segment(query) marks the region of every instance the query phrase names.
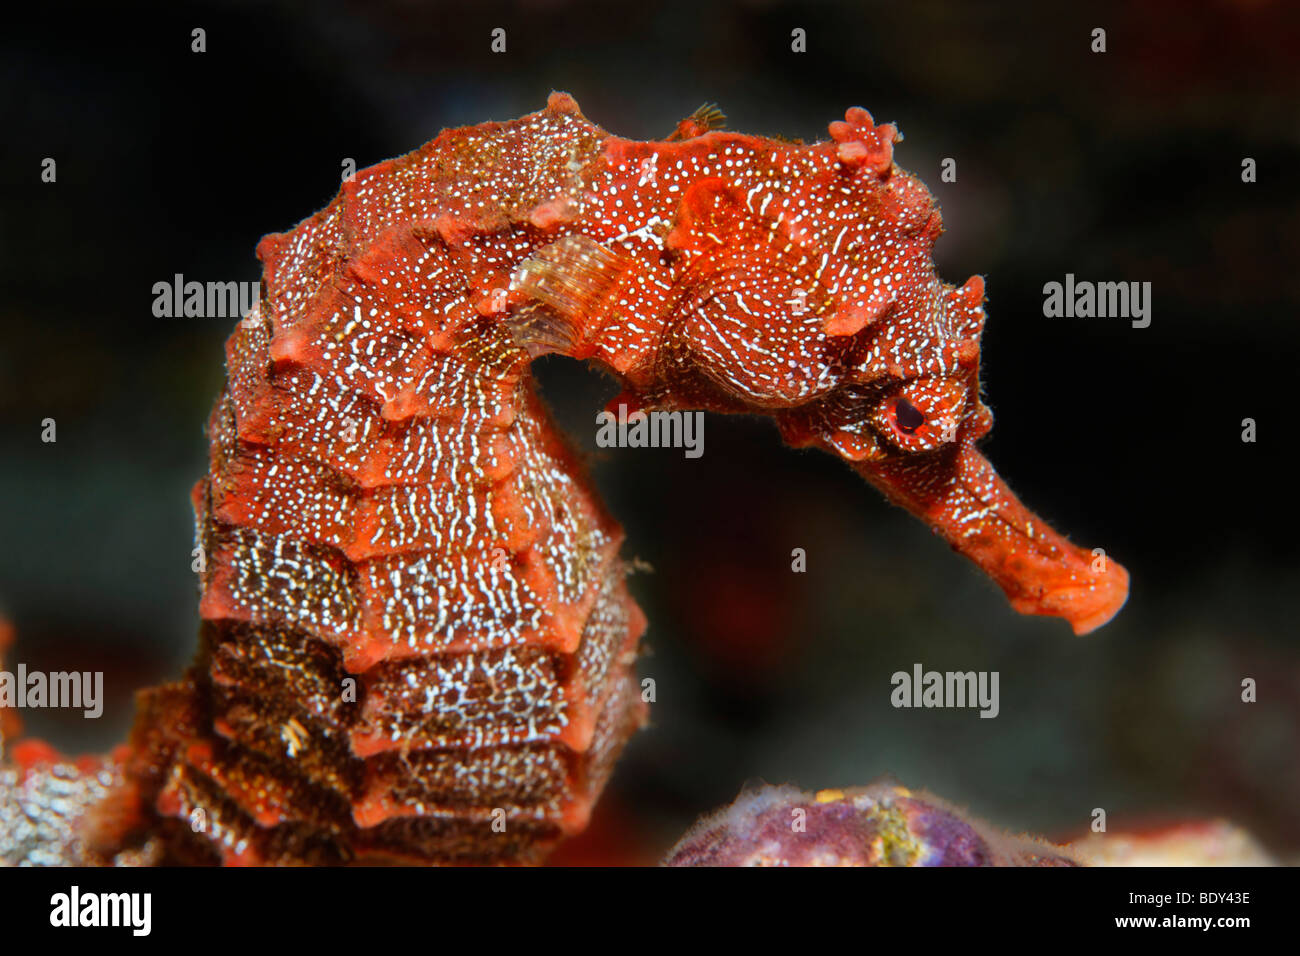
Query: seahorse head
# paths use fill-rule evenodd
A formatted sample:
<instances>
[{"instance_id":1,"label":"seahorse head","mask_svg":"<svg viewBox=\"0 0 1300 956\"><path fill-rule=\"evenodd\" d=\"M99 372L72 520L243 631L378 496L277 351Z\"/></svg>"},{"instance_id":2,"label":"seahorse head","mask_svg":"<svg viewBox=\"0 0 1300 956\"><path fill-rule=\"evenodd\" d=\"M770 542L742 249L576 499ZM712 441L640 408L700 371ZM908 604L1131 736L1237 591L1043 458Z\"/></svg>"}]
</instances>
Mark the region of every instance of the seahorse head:
<instances>
[{"instance_id":1,"label":"seahorse head","mask_svg":"<svg viewBox=\"0 0 1300 956\"><path fill-rule=\"evenodd\" d=\"M985 322L985 281L978 274L956 288L936 276L931 248L943 229L937 205L925 185L893 163L894 126L876 126L865 111L854 109L831 127L831 141L806 147L709 133L711 168L687 184L663 245L673 268L674 300L650 371L644 370L637 388L649 404L771 414L789 444L824 448L847 461L892 501L909 509L993 578L1020 612L1064 616L1080 634L1109 621L1127 599L1128 574L1101 549L1078 549L1023 506L976 447L994 421L980 394L980 341ZM729 170L726 158L747 154Z\"/></svg>"},{"instance_id":2,"label":"seahorse head","mask_svg":"<svg viewBox=\"0 0 1300 956\"><path fill-rule=\"evenodd\" d=\"M956 288L937 277L931 251L943 228L937 204L925 185L893 162L898 131L856 107L830 126L830 140L807 145L700 128L685 139L653 143L608 138L588 169L587 209L570 234L535 252L517 271L511 291L522 299L510 322L529 352L560 351L599 362L617 374L627 389L619 399L643 409L697 409L771 416L791 445L820 447L844 459L891 500L910 510L993 578L1020 612L1064 616L1078 633L1094 630L1117 612L1127 596L1127 573L1101 549L1080 550L1023 507L976 447L993 422L980 390L980 341L986 318L984 278L977 275Z\"/></svg>"}]
</instances>

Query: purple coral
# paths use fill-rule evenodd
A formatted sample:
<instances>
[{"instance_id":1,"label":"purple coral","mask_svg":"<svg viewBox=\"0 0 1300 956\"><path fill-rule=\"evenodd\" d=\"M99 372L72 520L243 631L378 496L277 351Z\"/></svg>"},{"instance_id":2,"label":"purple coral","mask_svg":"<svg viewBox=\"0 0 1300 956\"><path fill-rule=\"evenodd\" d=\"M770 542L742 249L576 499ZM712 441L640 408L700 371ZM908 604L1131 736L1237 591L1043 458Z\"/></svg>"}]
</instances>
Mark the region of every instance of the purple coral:
<instances>
[{"instance_id":1,"label":"purple coral","mask_svg":"<svg viewBox=\"0 0 1300 956\"><path fill-rule=\"evenodd\" d=\"M865 787L809 793L790 786L766 786L744 791L732 805L699 821L669 853L663 864L672 866L1079 866L1066 849L1031 838L1012 836L973 819L931 794L911 791L893 782L878 782Z\"/></svg>"}]
</instances>

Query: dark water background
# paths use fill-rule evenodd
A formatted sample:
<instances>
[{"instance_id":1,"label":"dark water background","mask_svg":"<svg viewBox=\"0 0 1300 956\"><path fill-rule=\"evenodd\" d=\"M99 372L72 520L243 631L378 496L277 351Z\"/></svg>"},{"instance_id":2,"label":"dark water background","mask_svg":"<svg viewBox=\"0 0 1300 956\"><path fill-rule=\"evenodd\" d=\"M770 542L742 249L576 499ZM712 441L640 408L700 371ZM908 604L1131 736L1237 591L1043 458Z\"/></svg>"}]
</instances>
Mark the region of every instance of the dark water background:
<instances>
[{"instance_id":1,"label":"dark water background","mask_svg":"<svg viewBox=\"0 0 1300 956\"><path fill-rule=\"evenodd\" d=\"M628 138L660 138L704 101L719 102L736 131L815 139L852 104L903 129L895 159L936 192L948 227L935 252L944 278L988 277L983 379L998 422L985 450L1026 503L1082 544L1104 547L1132 572L1132 600L1113 624L1083 639L1058 621L1017 617L990 583L827 455L787 450L765 421L709 417L703 459L657 450L596 451L593 413L617 391L610 381L569 361L542 362L543 392L590 455L596 480L629 533L625 550L655 567L632 584L652 623L642 672L658 681L652 726L632 743L603 804L593 841L613 858L653 858L700 812L731 799L746 779L846 787L888 772L1006 825L1059 835L1086 827L1093 807L1107 808L1113 828L1153 817L1222 814L1245 823L1281 853L1300 853L1300 671L1294 449L1300 290L1300 19L1288 3L994 4L464 4L383 2L43 5L0 37L0 604L20 635L15 656L33 668L105 670L110 698L100 722L29 710L27 728L72 751L106 748L127 731L131 689L175 675L192 655L196 622L188 488L205 469L204 419L222 380L222 344L233 322L152 316L152 284L172 277L257 281L257 238L292 226L334 196L343 156L365 166L416 147L446 128L539 110L552 88L572 92L591 121ZM1000 671L1001 715L892 709L889 676L920 661L929 669ZM1152 282L1153 325L1138 331L1122 320L1043 319L1041 286L1069 272L1086 279ZM1259 681L1259 703L1239 702L1242 677ZM38 181L43 157L58 159L58 184ZM57 419L58 444L40 443L40 420ZM190 53L190 29L207 29L207 53ZM1088 51L1095 26L1108 30L1108 53ZM808 550L808 573L790 573L793 547ZM489 32L507 29L507 53L491 54ZM958 182L939 181L942 158L957 159ZM790 52L792 28L807 30L808 53ZM1259 182L1242 184L1241 160L1256 158ZM1239 440L1245 416L1258 420L1258 443Z\"/></svg>"}]
</instances>

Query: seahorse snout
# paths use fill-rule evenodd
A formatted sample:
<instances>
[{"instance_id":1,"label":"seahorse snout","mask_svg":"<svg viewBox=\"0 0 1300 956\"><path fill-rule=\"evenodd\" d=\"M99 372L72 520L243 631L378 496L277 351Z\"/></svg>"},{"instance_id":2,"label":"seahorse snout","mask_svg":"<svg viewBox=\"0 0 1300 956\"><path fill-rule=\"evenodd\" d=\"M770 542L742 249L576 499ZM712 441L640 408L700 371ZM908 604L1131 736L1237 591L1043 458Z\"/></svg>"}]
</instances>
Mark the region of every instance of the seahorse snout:
<instances>
[{"instance_id":1,"label":"seahorse snout","mask_svg":"<svg viewBox=\"0 0 1300 956\"><path fill-rule=\"evenodd\" d=\"M1075 546L1022 504L987 460L970 442L963 442L937 453L906 458L856 462L854 467L891 500L923 519L957 551L973 561L1002 588L1015 610L1021 613L1059 616L1068 621L1076 634L1085 634L1107 623L1128 599L1129 573L1102 548L1086 549Z\"/></svg>"}]
</instances>

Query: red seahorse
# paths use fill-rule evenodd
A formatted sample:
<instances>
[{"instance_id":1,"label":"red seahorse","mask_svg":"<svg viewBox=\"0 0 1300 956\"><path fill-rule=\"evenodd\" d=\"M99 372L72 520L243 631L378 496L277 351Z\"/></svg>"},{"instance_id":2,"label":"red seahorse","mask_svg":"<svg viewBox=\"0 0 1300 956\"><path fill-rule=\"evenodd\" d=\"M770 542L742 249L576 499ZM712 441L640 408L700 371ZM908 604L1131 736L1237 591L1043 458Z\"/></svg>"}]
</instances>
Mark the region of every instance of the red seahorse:
<instances>
[{"instance_id":1,"label":"red seahorse","mask_svg":"<svg viewBox=\"0 0 1300 956\"><path fill-rule=\"evenodd\" d=\"M233 862L460 861L535 860L561 836L581 829L621 746L644 716L632 667L644 620L624 587L620 528L606 515L530 384L530 360L547 352L593 361L623 382L622 402L639 409L770 413L789 444L829 449L982 567L1021 612L1064 616L1080 634L1105 623L1126 599L1127 572L1070 544L1022 506L974 446L992 425L978 383L984 288L978 275L956 289L936 277L930 251L942 225L927 188L892 163L896 130L855 108L830 126L831 141L807 145L716 131L713 111L683 122L668 142L631 142L588 123L570 96L554 93L542 113L446 132L419 150L360 172L321 213L258 246L264 269L262 301L227 342L228 383L210 418L211 469L194 493L202 557L202 652L185 680L145 693L127 768L130 806L148 807L166 859Z\"/></svg>"}]
</instances>

